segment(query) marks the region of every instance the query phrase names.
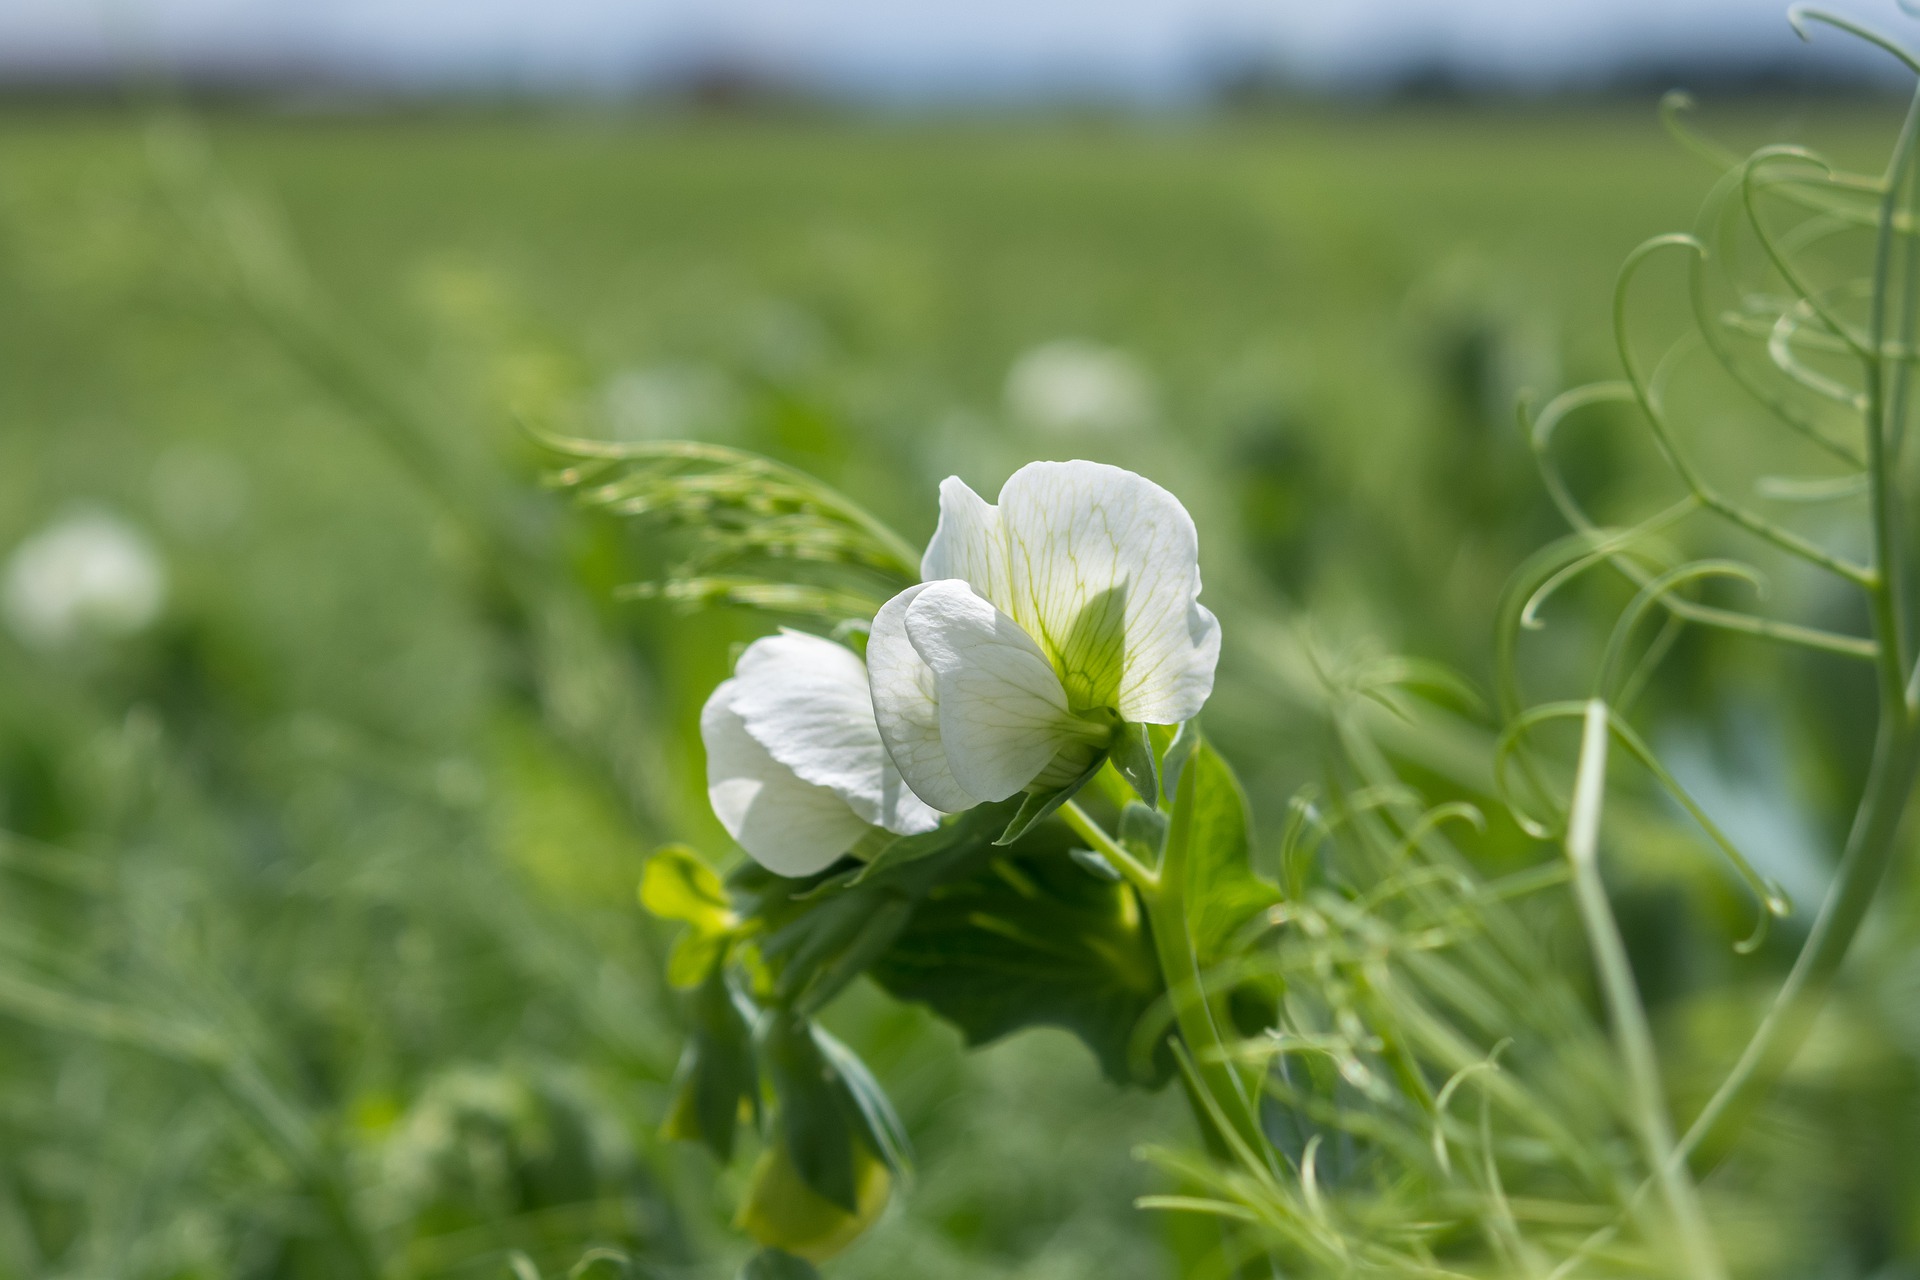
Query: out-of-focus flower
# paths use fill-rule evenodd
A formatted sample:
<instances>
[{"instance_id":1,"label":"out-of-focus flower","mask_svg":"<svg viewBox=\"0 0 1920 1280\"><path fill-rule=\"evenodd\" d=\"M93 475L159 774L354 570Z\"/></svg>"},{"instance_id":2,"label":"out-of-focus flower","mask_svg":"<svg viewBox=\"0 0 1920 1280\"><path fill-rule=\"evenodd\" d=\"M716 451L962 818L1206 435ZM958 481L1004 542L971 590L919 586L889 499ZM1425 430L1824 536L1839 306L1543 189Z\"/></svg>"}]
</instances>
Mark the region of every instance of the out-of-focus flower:
<instances>
[{"instance_id":1,"label":"out-of-focus flower","mask_svg":"<svg viewBox=\"0 0 1920 1280\"><path fill-rule=\"evenodd\" d=\"M876 826L901 835L933 831L940 818L906 786L879 735L864 663L846 647L815 636L785 631L756 641L742 654L734 676L717 687L702 710L701 727L708 758L709 797L715 814L732 837L762 865L779 875L804 877L830 865Z\"/></svg>"},{"instance_id":2,"label":"out-of-focus flower","mask_svg":"<svg viewBox=\"0 0 1920 1280\"><path fill-rule=\"evenodd\" d=\"M615 436L626 441L699 437L703 439L725 434L739 415L738 396L725 377L716 370L696 365L667 364L624 370L609 380L602 392L604 407Z\"/></svg>"},{"instance_id":3,"label":"out-of-focus flower","mask_svg":"<svg viewBox=\"0 0 1920 1280\"><path fill-rule=\"evenodd\" d=\"M867 655L880 734L909 787L935 809L955 813L1036 786L1063 785L1085 771L1123 723L1173 724L1197 714L1211 690L1219 645L1218 623L1197 600L1200 588L1195 525L1177 498L1148 480L1113 466L1075 461L1028 464L1006 481L995 507L954 477L942 482L940 523L922 561L923 581L883 605L873 624Z\"/></svg>"},{"instance_id":4,"label":"out-of-focus flower","mask_svg":"<svg viewBox=\"0 0 1920 1280\"><path fill-rule=\"evenodd\" d=\"M148 627L158 616L165 599L166 583L163 567L150 541L136 528L104 511L79 511L58 520L19 543L7 561L0 596L8 625L23 642L46 651L61 648L88 637L128 635Z\"/></svg>"},{"instance_id":5,"label":"out-of-focus flower","mask_svg":"<svg viewBox=\"0 0 1920 1280\"><path fill-rule=\"evenodd\" d=\"M1048 432L1104 432L1131 429L1145 424L1152 415L1152 390L1149 378L1137 361L1123 351L1091 342L1070 339L1050 342L1028 350L1011 367L1004 387L1008 413L1018 421Z\"/></svg>"}]
</instances>

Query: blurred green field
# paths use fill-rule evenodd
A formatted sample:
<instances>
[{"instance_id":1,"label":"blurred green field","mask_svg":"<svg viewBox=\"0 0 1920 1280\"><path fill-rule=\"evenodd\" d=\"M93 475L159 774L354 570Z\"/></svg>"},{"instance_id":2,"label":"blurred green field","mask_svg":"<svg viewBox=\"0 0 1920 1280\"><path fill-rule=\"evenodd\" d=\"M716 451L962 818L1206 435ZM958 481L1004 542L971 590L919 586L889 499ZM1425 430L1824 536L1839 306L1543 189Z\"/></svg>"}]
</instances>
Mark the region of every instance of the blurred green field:
<instances>
[{"instance_id":1,"label":"blurred green field","mask_svg":"<svg viewBox=\"0 0 1920 1280\"><path fill-rule=\"evenodd\" d=\"M691 435L766 452L822 475L919 543L931 530L937 481L956 472L984 493L1029 458L1091 456L1154 476L1192 509L1227 653L1209 719L1272 828L1315 767L1309 732L1292 735L1280 629L1308 621L1332 651L1409 651L1485 679L1499 587L1531 549L1559 533L1513 422L1514 398L1614 373L1607 305L1619 260L1647 235L1686 226L1714 174L1663 133L1652 104L1601 109L1312 111L1242 120L769 121L589 113L488 117L213 115L195 133L230 188L169 186L137 114L14 108L0 115L0 552L71 510L108 509L153 540L170 582L161 620L138 636L41 648L0 640L0 1276L500 1276L512 1247L558 1275L593 1243L633 1250L653 1275L720 1275L737 1252L707 1157L656 1140L683 1014L660 974L666 939L632 898L647 850L670 839L733 857L706 808L696 715L738 642L769 628L766 617L612 599L666 549L543 497L516 407L555 408L616 437ZM1129 1207L1155 1176L1129 1158L1135 1143L1189 1141L1179 1099L1121 1093L1064 1034L1028 1033L974 1055L927 1016L862 990L829 1018L876 1065L919 1145L921 1181L833 1275L1131 1280L1168 1273L1179 1235ZM1138 394L1115 422L1043 422L1008 387L1023 354L1066 339L1121 352ZM224 249L292 280L348 371L303 368L236 296L194 225L239 199ZM1848 159L1885 148L1894 112L1749 106L1708 121L1742 144L1811 135ZM1845 811L1847 698L1812 685L1811 774L1794 820L1823 835ZM1727 643L1680 654L1705 691L1761 689L1778 669ZM1856 1177L1806 1172L1898 1218L1914 1173L1865 1160ZM1704 692L1663 712L1673 733L1739 739L1744 721L1703 717ZM1636 475L1637 453L1584 442L1595 476ZM1660 911L1695 909L1649 890L1645 954L1664 957ZM1657 971L1677 998L1698 974L1677 950ZM1910 1064L1861 1088L1910 1087Z\"/></svg>"}]
</instances>

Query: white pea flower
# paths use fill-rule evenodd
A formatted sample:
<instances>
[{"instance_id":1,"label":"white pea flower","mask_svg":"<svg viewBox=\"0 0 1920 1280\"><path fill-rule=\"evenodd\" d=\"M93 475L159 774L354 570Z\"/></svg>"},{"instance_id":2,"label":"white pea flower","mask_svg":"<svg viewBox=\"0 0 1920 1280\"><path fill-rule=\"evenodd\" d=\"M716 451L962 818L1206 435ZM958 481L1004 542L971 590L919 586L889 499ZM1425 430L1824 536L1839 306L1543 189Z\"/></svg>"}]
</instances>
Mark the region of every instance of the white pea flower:
<instances>
[{"instance_id":1,"label":"white pea flower","mask_svg":"<svg viewBox=\"0 0 1920 1280\"><path fill-rule=\"evenodd\" d=\"M86 637L128 635L146 628L158 617L166 595L165 572L151 543L140 531L115 516L99 510L81 510L60 519L23 541L8 559L0 596L10 628L26 643L45 650L59 649Z\"/></svg>"},{"instance_id":2,"label":"white pea flower","mask_svg":"<svg viewBox=\"0 0 1920 1280\"><path fill-rule=\"evenodd\" d=\"M1014 419L1049 432L1115 432L1139 427L1152 418L1153 392L1147 374L1136 360L1121 350L1082 340L1062 339L1037 346L1020 355L1009 371L1005 385L1005 401Z\"/></svg>"},{"instance_id":3,"label":"white pea flower","mask_svg":"<svg viewBox=\"0 0 1920 1280\"><path fill-rule=\"evenodd\" d=\"M757 861L780 876L806 876L827 868L875 826L902 835L925 833L937 827L940 816L909 791L883 744L876 724L865 666L857 655L838 643L790 630L755 641L740 658L734 676L716 687L700 715L712 809L726 830Z\"/></svg>"},{"instance_id":4,"label":"white pea flower","mask_svg":"<svg viewBox=\"0 0 1920 1280\"><path fill-rule=\"evenodd\" d=\"M602 394L605 408L617 439L639 441L716 436L741 416L735 391L721 374L704 366L667 364L624 370L609 381Z\"/></svg>"},{"instance_id":5,"label":"white pea flower","mask_svg":"<svg viewBox=\"0 0 1920 1280\"><path fill-rule=\"evenodd\" d=\"M1028 464L1007 480L994 507L954 477L942 482L940 523L922 561L923 583L895 596L874 619L867 656L880 735L910 788L935 809L954 813L1028 789L1062 785L1079 776L1112 741L1121 723L1173 724L1195 716L1211 691L1219 646L1218 621L1196 600L1201 588L1195 527L1183 506L1169 492L1130 471L1085 461Z\"/></svg>"}]
</instances>

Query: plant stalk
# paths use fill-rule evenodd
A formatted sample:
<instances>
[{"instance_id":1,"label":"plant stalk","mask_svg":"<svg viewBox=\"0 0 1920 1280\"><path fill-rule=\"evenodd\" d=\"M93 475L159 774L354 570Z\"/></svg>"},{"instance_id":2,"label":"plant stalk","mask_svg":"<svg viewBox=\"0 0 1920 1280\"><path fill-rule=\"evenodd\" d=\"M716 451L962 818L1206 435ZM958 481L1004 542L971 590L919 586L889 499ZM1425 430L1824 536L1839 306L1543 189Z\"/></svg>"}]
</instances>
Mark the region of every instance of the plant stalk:
<instances>
[{"instance_id":1,"label":"plant stalk","mask_svg":"<svg viewBox=\"0 0 1920 1280\"><path fill-rule=\"evenodd\" d=\"M1630 1105L1650 1169L1654 1170L1686 1260L1686 1274L1701 1280L1723 1280L1726 1274L1689 1171L1675 1155L1675 1144L1651 1030L1598 867L1597 853L1612 724L1607 703L1594 698L1586 705L1581 748L1565 844L1576 902L1587 934L1614 1035L1626 1072Z\"/></svg>"},{"instance_id":2,"label":"plant stalk","mask_svg":"<svg viewBox=\"0 0 1920 1280\"><path fill-rule=\"evenodd\" d=\"M1908 723L1889 724L1883 719L1866 788L1835 879L1795 963L1739 1059L1679 1143L1676 1154L1703 1173L1718 1164L1730 1150L1734 1137L1803 1044L1874 898L1897 846L1897 838L1920 767L1920 739Z\"/></svg>"},{"instance_id":3,"label":"plant stalk","mask_svg":"<svg viewBox=\"0 0 1920 1280\"><path fill-rule=\"evenodd\" d=\"M1911 666L1908 627L1911 602L1906 563L1906 526L1896 478L1910 384L1903 364L1888 378L1886 358L1897 222L1911 198L1916 148L1920 146L1920 93L1905 118L1884 184L1876 243L1867 350L1864 356L1865 415L1873 575L1866 592L1876 642L1880 713L1869 775L1833 882L1794 965L1734 1067L1680 1141L1676 1155L1704 1173L1725 1157L1737 1133L1801 1046L1878 891L1892 857L1920 766L1920 731L1916 730L1919 669ZM1910 341L1914 320L1911 280L1899 316L1900 338Z\"/></svg>"},{"instance_id":4,"label":"plant stalk","mask_svg":"<svg viewBox=\"0 0 1920 1280\"><path fill-rule=\"evenodd\" d=\"M1256 1099L1232 1063L1216 1010L1209 1001L1188 921L1187 883L1194 771L1186 769L1182 776L1160 867L1147 869L1073 800L1062 805L1058 813L1083 838L1119 869L1141 901L1178 1031L1191 1055L1199 1085L1211 1094L1216 1105L1212 1110L1193 1098L1195 1115L1204 1132L1228 1149L1238 1146L1263 1165L1270 1164L1270 1145L1260 1127ZM1232 1132L1218 1134L1215 1116L1224 1116Z\"/></svg>"}]
</instances>

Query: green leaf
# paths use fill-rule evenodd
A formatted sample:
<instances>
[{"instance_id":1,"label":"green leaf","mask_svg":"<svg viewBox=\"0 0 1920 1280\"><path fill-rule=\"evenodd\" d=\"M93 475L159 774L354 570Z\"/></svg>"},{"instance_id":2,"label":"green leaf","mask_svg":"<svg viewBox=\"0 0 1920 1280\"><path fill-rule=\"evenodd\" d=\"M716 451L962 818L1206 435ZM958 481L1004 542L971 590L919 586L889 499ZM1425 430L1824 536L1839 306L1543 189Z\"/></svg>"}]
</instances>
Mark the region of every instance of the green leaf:
<instances>
[{"instance_id":1,"label":"green leaf","mask_svg":"<svg viewBox=\"0 0 1920 1280\"><path fill-rule=\"evenodd\" d=\"M811 1263L778 1249L762 1249L746 1261L737 1280L820 1280L820 1275Z\"/></svg>"},{"instance_id":2,"label":"green leaf","mask_svg":"<svg viewBox=\"0 0 1920 1280\"><path fill-rule=\"evenodd\" d=\"M1119 840L1137 858L1149 866L1156 865L1161 857L1170 825L1169 817L1157 809L1135 801L1130 801L1123 807L1117 833Z\"/></svg>"},{"instance_id":3,"label":"green leaf","mask_svg":"<svg viewBox=\"0 0 1920 1280\"><path fill-rule=\"evenodd\" d=\"M894 838L878 851L851 879L850 884L860 885L883 877L908 865L952 850L980 837L979 820L974 816L982 811L976 809L956 820L948 820L934 831L914 836Z\"/></svg>"},{"instance_id":4,"label":"green leaf","mask_svg":"<svg viewBox=\"0 0 1920 1280\"><path fill-rule=\"evenodd\" d=\"M687 845L675 844L662 847L648 861L644 869L639 890L640 903L653 915L664 920L685 922L704 934L728 931L735 922L724 886L718 875Z\"/></svg>"},{"instance_id":5,"label":"green leaf","mask_svg":"<svg viewBox=\"0 0 1920 1280\"><path fill-rule=\"evenodd\" d=\"M723 1164L731 1159L740 1115L758 1110L758 1075L751 1042L752 1006L732 990L723 972L715 969L700 987L693 1002L693 1031L677 1073L675 1097L662 1131L670 1139L703 1142Z\"/></svg>"},{"instance_id":6,"label":"green leaf","mask_svg":"<svg viewBox=\"0 0 1920 1280\"><path fill-rule=\"evenodd\" d=\"M1161 1084L1172 1074L1173 1062L1164 1044L1136 1078L1128 1054L1134 1027L1164 994L1157 962L1132 888L1090 875L1068 855L1075 838L1060 824L1037 828L1013 849L985 848L964 876L953 876L918 904L906 929L870 971L876 982L898 998L925 1002L976 1046L1029 1026L1050 1025L1070 1030L1090 1047L1108 1078L1123 1084Z\"/></svg>"},{"instance_id":7,"label":"green leaf","mask_svg":"<svg viewBox=\"0 0 1920 1280\"><path fill-rule=\"evenodd\" d=\"M1149 728L1143 724L1125 724L1117 731L1110 753L1113 764L1147 805L1158 806L1161 794L1160 773Z\"/></svg>"},{"instance_id":8,"label":"green leaf","mask_svg":"<svg viewBox=\"0 0 1920 1280\"><path fill-rule=\"evenodd\" d=\"M810 1016L868 968L871 962L890 946L912 915L913 905L902 895L888 891L860 915L858 927L826 962L817 957L807 957L814 962L807 969L789 968L788 973L805 973L805 980L792 998L796 1012Z\"/></svg>"},{"instance_id":9,"label":"green leaf","mask_svg":"<svg viewBox=\"0 0 1920 1280\"><path fill-rule=\"evenodd\" d=\"M778 966L773 1000L805 1016L823 1006L890 944L911 913L911 903L897 890L883 883L862 890L846 885L819 897L798 899L804 908L772 928L759 946L762 957Z\"/></svg>"},{"instance_id":10,"label":"green leaf","mask_svg":"<svg viewBox=\"0 0 1920 1280\"><path fill-rule=\"evenodd\" d=\"M862 1133L872 1151L881 1157L896 1176L904 1177L911 1169L911 1145L903 1124L881 1086L858 1056L824 1029L814 1025L812 1032L816 1045L830 1066L837 1072L862 1123Z\"/></svg>"},{"instance_id":11,"label":"green leaf","mask_svg":"<svg viewBox=\"0 0 1920 1280\"><path fill-rule=\"evenodd\" d=\"M1219 960L1232 936L1252 918L1281 900L1278 888L1255 875L1250 860L1250 817L1245 793L1225 760L1204 741L1195 741L1183 766L1193 772L1189 836L1187 900L1190 932L1202 965Z\"/></svg>"},{"instance_id":12,"label":"green leaf","mask_svg":"<svg viewBox=\"0 0 1920 1280\"><path fill-rule=\"evenodd\" d=\"M1122 878L1120 871L1104 856L1096 851L1082 848L1075 848L1069 851L1073 860L1093 874L1109 882L1119 882Z\"/></svg>"},{"instance_id":13,"label":"green leaf","mask_svg":"<svg viewBox=\"0 0 1920 1280\"><path fill-rule=\"evenodd\" d=\"M764 1046L774 1085L780 1136L802 1181L818 1195L849 1214L859 1212L854 1157L856 1111L836 1067L821 1051L807 1020L782 1014L773 1019Z\"/></svg>"},{"instance_id":14,"label":"green leaf","mask_svg":"<svg viewBox=\"0 0 1920 1280\"><path fill-rule=\"evenodd\" d=\"M668 958L667 976L671 985L685 989L696 987L724 960L730 934L738 922L720 878L692 849L684 845L666 845L646 862L638 894L644 908L659 919L685 922L689 927L677 940Z\"/></svg>"},{"instance_id":15,"label":"green leaf","mask_svg":"<svg viewBox=\"0 0 1920 1280\"><path fill-rule=\"evenodd\" d=\"M761 926L753 950L770 977L774 1001L804 1014L817 1010L868 967L874 958L888 947L911 915L913 904L988 846L992 836L1005 826L1015 802L982 806L944 824L939 831L896 841L889 849L918 844L896 859L883 852L880 865L805 879L784 879L748 863L730 877L729 884L741 909Z\"/></svg>"},{"instance_id":16,"label":"green leaf","mask_svg":"<svg viewBox=\"0 0 1920 1280\"><path fill-rule=\"evenodd\" d=\"M689 929L682 932L669 953L667 975L670 985L683 989L696 988L718 965L727 950L727 935L703 932L697 929Z\"/></svg>"},{"instance_id":17,"label":"green leaf","mask_svg":"<svg viewBox=\"0 0 1920 1280\"><path fill-rule=\"evenodd\" d=\"M851 1215L859 1213L860 1169L857 1142L896 1175L904 1175L910 1167L910 1146L903 1126L883 1090L862 1061L842 1043L806 1019L781 1012L768 1030L766 1048L779 1109L780 1137L801 1180L818 1195Z\"/></svg>"},{"instance_id":18,"label":"green leaf","mask_svg":"<svg viewBox=\"0 0 1920 1280\"><path fill-rule=\"evenodd\" d=\"M1320 1118L1368 1105L1357 1088L1347 1081L1328 1057L1318 1054L1280 1054L1274 1059L1269 1092L1262 1105L1262 1129L1294 1170L1303 1167L1310 1144L1315 1147L1315 1176L1329 1186L1348 1186L1363 1169L1371 1153L1367 1142L1358 1134ZM1377 1070L1390 1070L1375 1060L1368 1065Z\"/></svg>"},{"instance_id":19,"label":"green leaf","mask_svg":"<svg viewBox=\"0 0 1920 1280\"><path fill-rule=\"evenodd\" d=\"M780 968L779 998L784 1002L805 987L810 974L843 950L866 924L875 907L886 898L889 891L883 884L855 890L852 880L844 880L795 892L782 901L771 897L761 918L766 927L766 936L760 940L760 954Z\"/></svg>"},{"instance_id":20,"label":"green leaf","mask_svg":"<svg viewBox=\"0 0 1920 1280\"><path fill-rule=\"evenodd\" d=\"M1002 833L993 843L997 846L1009 846L1022 837L1037 823L1048 817L1080 791L1099 771L1107 758L1103 755L1096 758L1083 774L1058 789L1026 793L1019 809Z\"/></svg>"}]
</instances>

